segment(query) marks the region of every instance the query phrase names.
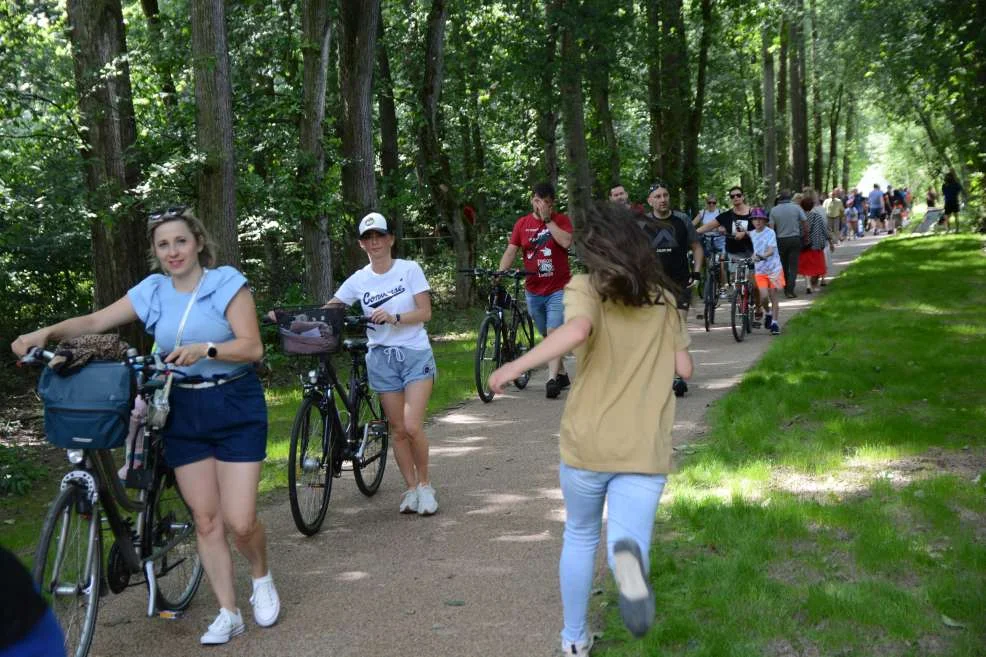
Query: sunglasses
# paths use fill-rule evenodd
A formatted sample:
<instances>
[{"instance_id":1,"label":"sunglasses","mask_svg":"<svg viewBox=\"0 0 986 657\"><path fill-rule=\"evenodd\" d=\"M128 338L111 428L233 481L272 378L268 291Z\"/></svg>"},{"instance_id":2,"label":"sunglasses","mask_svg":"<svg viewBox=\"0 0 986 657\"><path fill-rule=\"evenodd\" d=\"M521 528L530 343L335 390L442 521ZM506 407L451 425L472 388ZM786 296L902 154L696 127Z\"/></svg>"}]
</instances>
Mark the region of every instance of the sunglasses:
<instances>
[{"instance_id":1,"label":"sunglasses","mask_svg":"<svg viewBox=\"0 0 986 657\"><path fill-rule=\"evenodd\" d=\"M707 204L717 204L717 201L715 200L706 200Z\"/></svg>"},{"instance_id":2,"label":"sunglasses","mask_svg":"<svg viewBox=\"0 0 986 657\"><path fill-rule=\"evenodd\" d=\"M147 226L152 227L164 222L173 220L182 219L184 214L187 210L187 206L172 206L172 207L154 212L148 215Z\"/></svg>"},{"instance_id":3,"label":"sunglasses","mask_svg":"<svg viewBox=\"0 0 986 657\"><path fill-rule=\"evenodd\" d=\"M743 194L741 193L730 193L729 196L731 198L739 198L743 197Z\"/></svg>"}]
</instances>

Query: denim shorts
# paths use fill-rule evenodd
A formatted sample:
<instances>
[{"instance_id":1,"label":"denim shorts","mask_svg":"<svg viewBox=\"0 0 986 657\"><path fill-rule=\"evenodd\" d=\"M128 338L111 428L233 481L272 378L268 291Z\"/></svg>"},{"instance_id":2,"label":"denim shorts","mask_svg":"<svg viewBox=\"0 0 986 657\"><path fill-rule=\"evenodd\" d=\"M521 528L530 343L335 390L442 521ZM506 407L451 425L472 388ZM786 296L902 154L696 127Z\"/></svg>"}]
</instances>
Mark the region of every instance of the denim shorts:
<instances>
[{"instance_id":1,"label":"denim shorts","mask_svg":"<svg viewBox=\"0 0 986 657\"><path fill-rule=\"evenodd\" d=\"M243 376L228 383L208 388L192 389L173 386L169 400L171 408L163 434L165 458L170 467L175 468L212 457L223 462L259 462L265 460L268 424L267 411L262 385L254 372L250 371Z\"/></svg>"},{"instance_id":2,"label":"denim shorts","mask_svg":"<svg viewBox=\"0 0 986 657\"><path fill-rule=\"evenodd\" d=\"M564 290L559 290L548 295L536 295L525 291L527 307L535 325L542 336L547 336L547 330L557 328L564 323L564 305L563 300Z\"/></svg>"},{"instance_id":3,"label":"denim shorts","mask_svg":"<svg viewBox=\"0 0 986 657\"><path fill-rule=\"evenodd\" d=\"M431 348L423 349L411 349L403 347L378 345L370 348L366 356L368 382L371 389L378 393L403 391L410 383L421 380L437 378L437 368Z\"/></svg>"}]
</instances>

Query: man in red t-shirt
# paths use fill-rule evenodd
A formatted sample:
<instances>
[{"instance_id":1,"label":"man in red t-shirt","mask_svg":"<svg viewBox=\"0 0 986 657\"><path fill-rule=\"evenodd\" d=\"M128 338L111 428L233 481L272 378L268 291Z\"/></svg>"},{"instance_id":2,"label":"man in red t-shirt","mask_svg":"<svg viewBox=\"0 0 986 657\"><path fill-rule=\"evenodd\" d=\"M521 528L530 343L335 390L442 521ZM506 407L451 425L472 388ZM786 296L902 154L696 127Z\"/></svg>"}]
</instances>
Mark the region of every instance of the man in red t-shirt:
<instances>
[{"instance_id":1,"label":"man in red t-shirt","mask_svg":"<svg viewBox=\"0 0 986 657\"><path fill-rule=\"evenodd\" d=\"M573 240L572 235L573 229L570 219L565 215L554 211L555 193L552 184L542 182L534 186L531 200L533 212L518 219L513 228L508 245L500 261L499 270L503 271L511 268L519 251L522 256L525 270L532 274L525 279L527 307L540 333L546 336L564 323L563 291L571 276L568 261L568 252ZM562 365L561 356L548 362L549 377L546 387L546 397L557 398L561 390L570 385L570 380Z\"/></svg>"}]
</instances>

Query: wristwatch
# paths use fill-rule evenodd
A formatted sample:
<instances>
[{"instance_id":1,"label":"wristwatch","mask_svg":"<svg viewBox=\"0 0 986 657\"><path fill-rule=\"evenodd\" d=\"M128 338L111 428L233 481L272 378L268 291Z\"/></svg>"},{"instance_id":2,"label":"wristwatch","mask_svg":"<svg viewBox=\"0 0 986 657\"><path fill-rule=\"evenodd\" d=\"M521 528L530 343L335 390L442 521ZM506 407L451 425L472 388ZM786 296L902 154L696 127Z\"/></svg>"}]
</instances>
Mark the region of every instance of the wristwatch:
<instances>
[{"instance_id":1,"label":"wristwatch","mask_svg":"<svg viewBox=\"0 0 986 657\"><path fill-rule=\"evenodd\" d=\"M395 324L399 324L401 320L401 316L400 313L396 313L395 316Z\"/></svg>"},{"instance_id":2,"label":"wristwatch","mask_svg":"<svg viewBox=\"0 0 986 657\"><path fill-rule=\"evenodd\" d=\"M206 358L211 360L216 358L218 354L217 346L212 342L208 342L207 345Z\"/></svg>"}]
</instances>

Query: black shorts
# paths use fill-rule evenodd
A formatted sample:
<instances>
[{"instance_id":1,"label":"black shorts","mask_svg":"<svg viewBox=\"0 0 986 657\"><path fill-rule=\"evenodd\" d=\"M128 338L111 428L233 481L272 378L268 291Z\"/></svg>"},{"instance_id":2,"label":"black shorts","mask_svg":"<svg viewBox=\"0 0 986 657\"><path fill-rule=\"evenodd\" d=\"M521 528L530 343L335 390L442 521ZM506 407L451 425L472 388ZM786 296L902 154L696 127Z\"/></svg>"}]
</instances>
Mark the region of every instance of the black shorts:
<instances>
[{"instance_id":1,"label":"black shorts","mask_svg":"<svg viewBox=\"0 0 986 657\"><path fill-rule=\"evenodd\" d=\"M959 204L957 200L952 200L950 201L946 201L944 205L944 214L955 214L959 212Z\"/></svg>"}]
</instances>

